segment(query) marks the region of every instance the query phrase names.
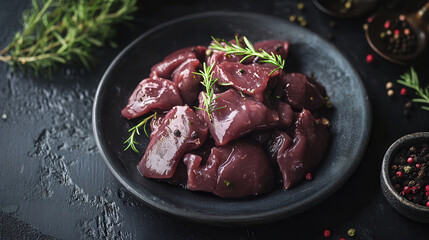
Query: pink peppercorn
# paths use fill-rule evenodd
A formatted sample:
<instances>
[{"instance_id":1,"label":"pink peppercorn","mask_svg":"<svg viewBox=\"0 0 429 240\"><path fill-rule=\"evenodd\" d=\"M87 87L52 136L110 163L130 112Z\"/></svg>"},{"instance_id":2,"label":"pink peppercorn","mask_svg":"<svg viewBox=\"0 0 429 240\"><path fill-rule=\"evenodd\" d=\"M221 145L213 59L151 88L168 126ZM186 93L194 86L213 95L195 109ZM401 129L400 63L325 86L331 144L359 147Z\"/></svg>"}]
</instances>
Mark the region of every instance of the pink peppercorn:
<instances>
[{"instance_id":1,"label":"pink peppercorn","mask_svg":"<svg viewBox=\"0 0 429 240\"><path fill-rule=\"evenodd\" d=\"M412 188L411 186L411 191L414 195L417 191L417 187L413 186ZM414 197L413 196L413 198L414 198Z\"/></svg>"},{"instance_id":2,"label":"pink peppercorn","mask_svg":"<svg viewBox=\"0 0 429 240\"><path fill-rule=\"evenodd\" d=\"M429 192L429 185L426 185L425 190L427 192Z\"/></svg>"},{"instance_id":3,"label":"pink peppercorn","mask_svg":"<svg viewBox=\"0 0 429 240\"><path fill-rule=\"evenodd\" d=\"M311 173L307 173L305 177L307 181L308 180L309 181L313 179L313 177Z\"/></svg>"},{"instance_id":4,"label":"pink peppercorn","mask_svg":"<svg viewBox=\"0 0 429 240\"><path fill-rule=\"evenodd\" d=\"M407 194L410 193L411 189L407 186L404 186L403 191L406 195Z\"/></svg>"},{"instance_id":5,"label":"pink peppercorn","mask_svg":"<svg viewBox=\"0 0 429 240\"><path fill-rule=\"evenodd\" d=\"M396 29L395 31L394 29L394 34L397 35L401 34L400 33L400 31Z\"/></svg>"},{"instance_id":6,"label":"pink peppercorn","mask_svg":"<svg viewBox=\"0 0 429 240\"><path fill-rule=\"evenodd\" d=\"M326 238L330 237L331 233L332 232L328 229L324 230L324 235Z\"/></svg>"},{"instance_id":7,"label":"pink peppercorn","mask_svg":"<svg viewBox=\"0 0 429 240\"><path fill-rule=\"evenodd\" d=\"M366 57L366 62L368 63L372 63L374 59L374 58L372 54L368 54Z\"/></svg>"},{"instance_id":8,"label":"pink peppercorn","mask_svg":"<svg viewBox=\"0 0 429 240\"><path fill-rule=\"evenodd\" d=\"M367 22L370 23L373 21L373 17L368 17Z\"/></svg>"},{"instance_id":9,"label":"pink peppercorn","mask_svg":"<svg viewBox=\"0 0 429 240\"><path fill-rule=\"evenodd\" d=\"M385 29L388 29L390 26L390 22L388 19L384 24Z\"/></svg>"},{"instance_id":10,"label":"pink peppercorn","mask_svg":"<svg viewBox=\"0 0 429 240\"><path fill-rule=\"evenodd\" d=\"M401 95L403 96L407 95L407 91L406 88L402 88L400 92Z\"/></svg>"},{"instance_id":11,"label":"pink peppercorn","mask_svg":"<svg viewBox=\"0 0 429 240\"><path fill-rule=\"evenodd\" d=\"M420 169L421 168L421 164L417 163L416 166L417 169Z\"/></svg>"},{"instance_id":12,"label":"pink peppercorn","mask_svg":"<svg viewBox=\"0 0 429 240\"><path fill-rule=\"evenodd\" d=\"M429 207L429 200L426 204L426 207Z\"/></svg>"},{"instance_id":13,"label":"pink peppercorn","mask_svg":"<svg viewBox=\"0 0 429 240\"><path fill-rule=\"evenodd\" d=\"M411 157L410 156L407 160L407 162L411 164L412 162L413 164L414 159ZM402 92L401 90L401 94L402 96Z\"/></svg>"},{"instance_id":14,"label":"pink peppercorn","mask_svg":"<svg viewBox=\"0 0 429 240\"><path fill-rule=\"evenodd\" d=\"M345 238L341 238L338 240L345 240Z\"/></svg>"},{"instance_id":15,"label":"pink peppercorn","mask_svg":"<svg viewBox=\"0 0 429 240\"><path fill-rule=\"evenodd\" d=\"M403 174L401 171L397 171L396 174L396 175L398 178L402 178Z\"/></svg>"}]
</instances>

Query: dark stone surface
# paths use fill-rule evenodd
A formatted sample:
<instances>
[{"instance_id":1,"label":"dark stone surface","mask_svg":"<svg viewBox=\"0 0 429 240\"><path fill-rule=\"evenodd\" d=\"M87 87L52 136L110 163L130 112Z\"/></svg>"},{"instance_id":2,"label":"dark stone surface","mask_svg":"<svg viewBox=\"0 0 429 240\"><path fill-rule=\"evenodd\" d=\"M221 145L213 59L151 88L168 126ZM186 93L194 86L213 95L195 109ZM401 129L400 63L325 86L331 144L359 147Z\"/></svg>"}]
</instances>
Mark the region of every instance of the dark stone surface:
<instances>
[{"instance_id":1,"label":"dark stone surface","mask_svg":"<svg viewBox=\"0 0 429 240\"><path fill-rule=\"evenodd\" d=\"M132 30L121 26L117 39L120 46L116 49L103 48L94 53L100 63L89 72L76 68L60 68L51 81L12 71L6 64L0 63L0 114L7 114L7 120L0 119L0 181L1 239L61 238L66 239L92 238L125 239L286 239L323 239L323 230L327 228L332 231L331 239L346 237L348 228L356 228L356 239L429 239L429 225L414 222L397 213L388 203L382 194L379 183L379 177L382 158L389 145L405 134L429 130L429 113L413 107L409 118L403 117L403 106L409 98L398 96L393 99L387 97L385 87L386 81L394 81L408 68L389 63L377 56L372 64L367 64L364 59L368 53L373 53L365 40L362 27L365 18L352 20L338 20L321 13L309 1L305 1L306 7L301 13L296 7L297 1L276 0L270 1L220 1L162 1L142 2ZM291 13L306 16L308 28L325 37L332 33L332 41L349 59L361 76L372 102L373 126L370 141L365 155L357 170L341 189L318 205L300 214L284 220L264 225L234 228L215 227L191 223L154 211L132 198L106 168L96 148L91 128L91 109L95 90L104 72L117 53L139 35L158 24L177 17L209 10L223 10L248 11L288 18ZM0 48L4 47L20 27L21 12L28 6L29 1L14 1L2 0L0 4ZM429 76L426 60L416 69L422 80ZM29 236L17 235L23 229ZM336 22L335 27L329 27L332 20ZM399 93L400 87L396 85L395 90Z\"/></svg>"}]
</instances>

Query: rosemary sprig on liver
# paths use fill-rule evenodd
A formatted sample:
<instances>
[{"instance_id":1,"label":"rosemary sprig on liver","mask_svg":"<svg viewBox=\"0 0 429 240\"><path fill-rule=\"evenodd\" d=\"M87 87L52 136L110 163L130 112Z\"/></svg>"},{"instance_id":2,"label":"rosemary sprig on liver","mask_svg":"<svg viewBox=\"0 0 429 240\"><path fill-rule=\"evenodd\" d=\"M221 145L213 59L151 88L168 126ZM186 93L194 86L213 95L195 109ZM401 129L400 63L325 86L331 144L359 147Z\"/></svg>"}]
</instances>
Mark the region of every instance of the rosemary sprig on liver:
<instances>
[{"instance_id":1,"label":"rosemary sprig on liver","mask_svg":"<svg viewBox=\"0 0 429 240\"><path fill-rule=\"evenodd\" d=\"M269 75L280 69L284 69L285 61L281 56L273 53L269 54L264 50L258 51L254 48L252 43L244 35L243 40L246 46L241 46L240 42L237 36L235 36L236 44L227 42L223 40L219 41L213 37L212 38L214 42L210 45L212 49L225 52L225 54L233 54L237 55L244 56L241 60L240 63L251 57L257 57L262 60L258 62L264 63L268 63L278 67L272 71ZM220 43L222 42L225 44L224 46Z\"/></svg>"},{"instance_id":2,"label":"rosemary sprig on liver","mask_svg":"<svg viewBox=\"0 0 429 240\"><path fill-rule=\"evenodd\" d=\"M216 110L226 107L227 106L217 107L219 108L214 108L214 101L219 97L214 97L214 93L213 86L216 82L218 80L217 78L213 78L213 74L212 70L215 64L214 62L211 66L207 66L205 62L203 64L203 69L198 72L199 73L195 72L193 73L196 74L201 75L203 79L201 83L205 88L205 93L203 93L203 98L204 108L194 107L197 109L202 110L206 112L210 120L211 120L211 113Z\"/></svg>"}]
</instances>

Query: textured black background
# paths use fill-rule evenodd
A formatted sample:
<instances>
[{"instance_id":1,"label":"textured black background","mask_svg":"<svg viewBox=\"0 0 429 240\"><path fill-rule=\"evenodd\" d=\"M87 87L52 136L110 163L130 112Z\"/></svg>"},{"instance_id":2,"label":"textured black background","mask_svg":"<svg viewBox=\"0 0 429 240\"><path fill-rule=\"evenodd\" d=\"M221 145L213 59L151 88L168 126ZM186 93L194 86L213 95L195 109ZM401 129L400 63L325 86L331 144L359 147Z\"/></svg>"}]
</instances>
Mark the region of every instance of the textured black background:
<instances>
[{"instance_id":1,"label":"textured black background","mask_svg":"<svg viewBox=\"0 0 429 240\"><path fill-rule=\"evenodd\" d=\"M385 87L386 81L394 81L409 68L389 63L374 54L375 60L371 65L365 62L366 55L373 52L365 41L362 25L367 17L351 20L334 19L320 12L308 1L303 1L307 7L301 12L296 7L297 1L292 0L252 1L221 1L159 1L141 4L132 28L120 27L116 41L120 44L117 49L103 48L95 52L99 64L89 72L78 68L60 68L51 81L12 71L6 64L0 63L0 114L7 114L7 120L0 119L0 239L47 238L77 239L82 238L136 239L323 239L323 230L329 228L332 232L331 240L343 237L347 239L429 239L429 229L427 224L416 223L401 216L387 203L380 190L379 177L382 158L389 145L403 135L419 131L429 131L429 113L414 107L410 119L403 116L403 106L408 99L398 95L395 99L387 98ZM300 214L285 220L264 225L234 228L213 227L186 222L153 210L133 199L108 171L98 153L91 130L91 115L92 103L96 88L104 72L117 53L136 37L154 26L177 17L210 10L228 10L257 12L287 19L291 13L305 16L310 29L324 37L331 33L333 37L332 41L349 59L359 73L367 89L372 104L373 122L371 138L364 158L356 171L340 190L320 204ZM0 4L0 48L6 46L20 26L22 12L30 2L2 0ZM427 58L421 60L417 70L421 78L428 79ZM349 228L356 228L356 236L351 238L346 235ZM330 21L335 21L335 27L330 26ZM400 9L407 9L402 6L395 6ZM423 1L405 1L414 3Z\"/></svg>"}]
</instances>

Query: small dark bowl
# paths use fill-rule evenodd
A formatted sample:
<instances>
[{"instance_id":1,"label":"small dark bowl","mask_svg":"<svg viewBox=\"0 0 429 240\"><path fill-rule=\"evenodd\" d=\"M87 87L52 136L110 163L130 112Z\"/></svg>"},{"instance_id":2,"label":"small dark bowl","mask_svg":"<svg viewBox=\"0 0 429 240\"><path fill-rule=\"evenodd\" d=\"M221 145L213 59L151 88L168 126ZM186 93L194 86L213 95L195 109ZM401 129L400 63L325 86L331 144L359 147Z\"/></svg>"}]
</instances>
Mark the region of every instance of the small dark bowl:
<instances>
[{"instance_id":1,"label":"small dark bowl","mask_svg":"<svg viewBox=\"0 0 429 240\"><path fill-rule=\"evenodd\" d=\"M403 197L395 190L390 180L389 173L389 169L392 158L401 148L424 142L429 143L429 132L419 132L404 136L393 143L386 152L385 157L384 155L382 166L380 179L381 183L382 191L384 195L388 201L398 212L407 217L415 221L426 223L429 223L429 208L421 205L415 204Z\"/></svg>"}]
</instances>

